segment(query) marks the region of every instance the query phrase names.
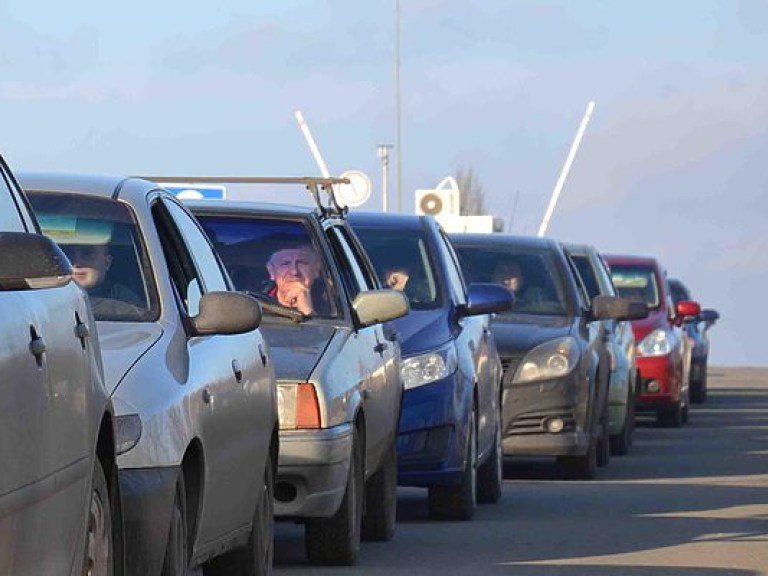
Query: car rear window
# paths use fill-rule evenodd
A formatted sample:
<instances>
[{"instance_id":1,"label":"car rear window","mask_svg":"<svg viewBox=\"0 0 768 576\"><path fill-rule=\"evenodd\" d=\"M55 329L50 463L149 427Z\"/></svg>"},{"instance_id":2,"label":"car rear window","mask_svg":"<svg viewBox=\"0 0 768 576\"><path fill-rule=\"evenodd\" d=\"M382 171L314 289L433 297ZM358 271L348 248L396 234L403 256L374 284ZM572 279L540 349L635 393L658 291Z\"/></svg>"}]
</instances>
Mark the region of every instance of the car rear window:
<instances>
[{"instance_id":1,"label":"car rear window","mask_svg":"<svg viewBox=\"0 0 768 576\"><path fill-rule=\"evenodd\" d=\"M78 194L29 191L28 197L39 222L42 232L57 242L73 264L73 278L87 291L96 320L136 322L153 321L159 317L159 302L144 243L131 208L121 201Z\"/></svg>"},{"instance_id":2,"label":"car rear window","mask_svg":"<svg viewBox=\"0 0 768 576\"><path fill-rule=\"evenodd\" d=\"M654 309L659 307L660 303L658 286L654 269L648 266L634 265L624 265L612 264L610 268L612 280L616 289L621 297L631 300L643 302L650 308Z\"/></svg>"},{"instance_id":3,"label":"car rear window","mask_svg":"<svg viewBox=\"0 0 768 576\"><path fill-rule=\"evenodd\" d=\"M367 228L355 225L354 230L370 259L383 285L400 290L408 297L411 308L415 310L435 309L442 306L440 295L439 275L436 271L426 240L420 230L402 230Z\"/></svg>"},{"instance_id":4,"label":"car rear window","mask_svg":"<svg viewBox=\"0 0 768 576\"><path fill-rule=\"evenodd\" d=\"M469 282L486 282L502 284L515 293L515 303L509 314L520 313L525 314L562 316L569 315L564 283L562 267L558 266L555 253L545 248L506 245L500 246L460 245L454 241L454 246L459 254L465 276ZM517 285L510 279L517 277Z\"/></svg>"}]
</instances>

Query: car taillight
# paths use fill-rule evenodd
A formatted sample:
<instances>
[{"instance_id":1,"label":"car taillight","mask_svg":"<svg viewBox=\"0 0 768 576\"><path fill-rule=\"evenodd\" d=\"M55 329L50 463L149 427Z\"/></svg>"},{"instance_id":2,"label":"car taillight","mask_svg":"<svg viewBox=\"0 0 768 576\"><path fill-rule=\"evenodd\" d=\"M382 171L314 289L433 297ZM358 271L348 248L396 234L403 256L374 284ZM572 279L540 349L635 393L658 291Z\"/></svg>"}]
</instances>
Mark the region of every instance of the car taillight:
<instances>
[{"instance_id":1,"label":"car taillight","mask_svg":"<svg viewBox=\"0 0 768 576\"><path fill-rule=\"evenodd\" d=\"M310 383L299 383L297 387L296 410L296 428L320 428L321 424L319 404L315 387Z\"/></svg>"}]
</instances>

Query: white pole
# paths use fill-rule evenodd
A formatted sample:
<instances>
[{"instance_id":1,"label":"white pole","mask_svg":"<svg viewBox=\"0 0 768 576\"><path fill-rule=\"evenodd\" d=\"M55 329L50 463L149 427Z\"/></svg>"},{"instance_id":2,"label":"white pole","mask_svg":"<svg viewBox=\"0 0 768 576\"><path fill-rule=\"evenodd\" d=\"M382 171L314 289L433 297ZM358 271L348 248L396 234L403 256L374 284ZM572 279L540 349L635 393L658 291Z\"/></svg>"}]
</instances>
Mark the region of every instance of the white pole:
<instances>
[{"instance_id":1,"label":"white pole","mask_svg":"<svg viewBox=\"0 0 768 576\"><path fill-rule=\"evenodd\" d=\"M584 118L582 120L571 148L558 180L553 191L547 210L538 232L538 237L544 236L555 208L558 199L563 187L573 161L595 106L594 101L590 101L588 105Z\"/></svg>"},{"instance_id":2,"label":"white pole","mask_svg":"<svg viewBox=\"0 0 768 576\"><path fill-rule=\"evenodd\" d=\"M313 138L308 126L301 111L296 111L295 114L299 126L303 133L311 152L313 155L319 167L321 173L324 178L330 178L330 173L320 153L318 146Z\"/></svg>"}]
</instances>

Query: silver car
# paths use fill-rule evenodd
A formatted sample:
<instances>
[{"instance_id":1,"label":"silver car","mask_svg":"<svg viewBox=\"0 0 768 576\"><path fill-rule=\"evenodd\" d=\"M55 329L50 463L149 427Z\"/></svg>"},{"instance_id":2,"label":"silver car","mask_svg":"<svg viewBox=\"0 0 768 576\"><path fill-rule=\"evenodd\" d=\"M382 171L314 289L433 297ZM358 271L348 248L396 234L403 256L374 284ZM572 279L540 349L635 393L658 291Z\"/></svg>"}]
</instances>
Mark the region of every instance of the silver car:
<instances>
[{"instance_id":1,"label":"silver car","mask_svg":"<svg viewBox=\"0 0 768 576\"><path fill-rule=\"evenodd\" d=\"M635 339L630 321L618 319L603 320L607 340L606 345L610 358L610 365L608 406L610 443L611 454L626 455L632 443L635 425L635 400L638 393L639 373L636 365L635 350ZM598 295L618 296L607 266L594 247L586 245L566 244L564 248L577 269L587 297L590 301ZM642 308L642 304L634 302L633 306Z\"/></svg>"},{"instance_id":2,"label":"silver car","mask_svg":"<svg viewBox=\"0 0 768 576\"><path fill-rule=\"evenodd\" d=\"M115 462L112 409L104 382L95 324L85 293L72 279L71 265L57 245L42 235L23 195L4 161L0 157L0 327L0 380L3 386L0 401L0 452L3 461L0 476L0 574L17 576L51 574L105 576L122 571L120 513Z\"/></svg>"},{"instance_id":3,"label":"silver car","mask_svg":"<svg viewBox=\"0 0 768 576\"><path fill-rule=\"evenodd\" d=\"M357 559L361 536L371 540L389 540L394 532L397 472L396 435L402 392L400 376L400 347L394 327L384 324L409 312L408 302L399 291L381 289L367 257L340 211L259 204L210 202L192 204L192 209L213 240L237 288L257 295L264 301L264 330L275 354L280 408L280 453L276 491L275 516L305 522L305 542L309 561L316 564L353 564Z\"/></svg>"},{"instance_id":4,"label":"silver car","mask_svg":"<svg viewBox=\"0 0 768 576\"><path fill-rule=\"evenodd\" d=\"M274 372L268 348L257 328L261 318L260 306L253 298L231 291L230 281L198 223L174 197L155 184L141 179L86 176L28 175L21 178L44 232L59 242L73 263L74 278L88 291L98 324L107 383L115 405L119 478L124 505L128 574L182 576L190 566L205 564L206 574L264 574L271 571L273 476L278 454L277 415Z\"/></svg>"}]
</instances>

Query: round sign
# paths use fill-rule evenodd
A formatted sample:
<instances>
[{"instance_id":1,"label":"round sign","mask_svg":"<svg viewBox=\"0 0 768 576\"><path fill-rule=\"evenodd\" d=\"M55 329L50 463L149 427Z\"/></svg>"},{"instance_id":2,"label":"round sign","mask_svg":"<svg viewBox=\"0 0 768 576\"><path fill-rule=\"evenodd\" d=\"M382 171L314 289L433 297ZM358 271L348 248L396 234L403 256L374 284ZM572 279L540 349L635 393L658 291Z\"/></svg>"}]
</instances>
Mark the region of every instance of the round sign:
<instances>
[{"instance_id":1,"label":"round sign","mask_svg":"<svg viewBox=\"0 0 768 576\"><path fill-rule=\"evenodd\" d=\"M352 207L358 207L365 203L371 195L372 187L369 177L361 171L355 170L348 170L341 174L340 178L349 179L349 184L341 184L336 186L336 195L340 204Z\"/></svg>"}]
</instances>

